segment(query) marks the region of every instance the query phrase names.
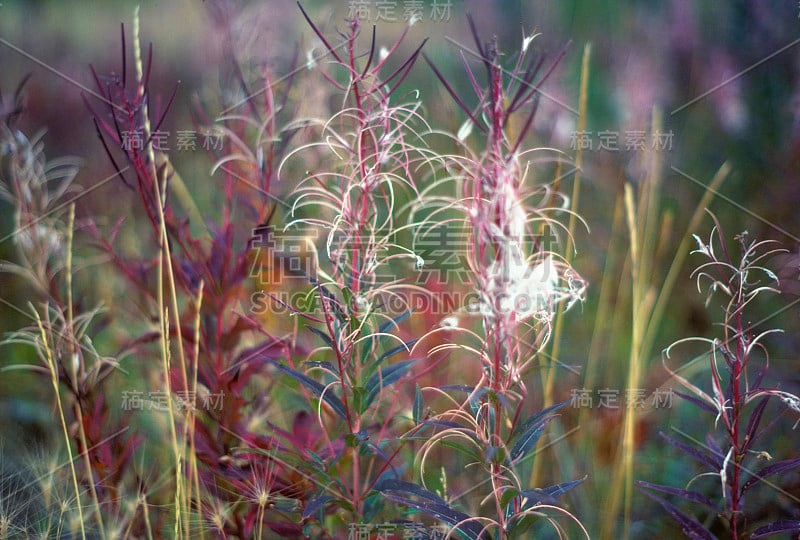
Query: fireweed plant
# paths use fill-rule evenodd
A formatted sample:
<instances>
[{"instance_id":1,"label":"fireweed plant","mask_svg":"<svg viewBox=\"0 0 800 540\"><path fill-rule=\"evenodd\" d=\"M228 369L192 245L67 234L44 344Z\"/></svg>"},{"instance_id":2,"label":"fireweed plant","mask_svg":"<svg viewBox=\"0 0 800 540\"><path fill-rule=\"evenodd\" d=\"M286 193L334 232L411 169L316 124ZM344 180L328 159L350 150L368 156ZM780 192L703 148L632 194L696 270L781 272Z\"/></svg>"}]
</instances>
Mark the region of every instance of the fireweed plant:
<instances>
[{"instance_id":1,"label":"fireweed plant","mask_svg":"<svg viewBox=\"0 0 800 540\"><path fill-rule=\"evenodd\" d=\"M551 184L530 185L531 168L540 161L558 159L555 150L527 149L523 146L537 108L540 86L552 69L542 74L543 58L527 53L534 36L526 37L509 70L502 65L495 40L482 43L473 20L468 18L486 83L483 87L465 59L465 67L479 104L471 110L450 83L426 56L432 70L468 118L456 136L446 134L463 153L444 156L443 172L430 190L450 186L456 197L424 197L414 212L425 216L420 225L423 230L448 224L441 216L456 214L450 220L461 224L468 238L468 280L478 294L476 301L462 307L463 315L476 315L482 323L478 333L460 324L457 314L442 321L440 329L464 338L432 348L429 353L445 350L460 360L462 354L480 364L480 380L453 388L428 388L433 395L450 391L449 400L454 406L421 423L438 430L423 443L418 462L424 472L433 446L444 445L466 455L472 467L484 472L486 480L473 487L483 490L483 502L490 512L472 516L462 515L436 502L437 511L466 536L505 538L525 536L537 520L543 520L565 534L556 517L568 516L587 534L577 518L557 504L556 499L582 482L583 478L544 488L531 488L527 485L534 449L545 428L566 401L531 415L524 410L532 405L524 381L551 337L556 304L564 302L567 308L583 300L586 284L556 251L569 230L557 220L558 216L570 215L568 199ZM428 501L412 503L392 493L389 498L435 515ZM473 131L480 132L481 146L477 149L468 144Z\"/></svg>"},{"instance_id":2,"label":"fireweed plant","mask_svg":"<svg viewBox=\"0 0 800 540\"><path fill-rule=\"evenodd\" d=\"M270 360L278 371L295 380L309 401L324 439L321 450L300 455L294 463L308 472L321 487L302 512L303 520L337 534L386 514L386 503L430 516L452 529L450 535L471 538L520 536L537 515L551 521L554 510L576 518L554 505L555 498L582 482L578 480L539 490L528 490L514 470L522 467L557 406L525 419L522 406L526 393L522 378L549 336L554 304L582 300L584 284L574 272L538 243L527 241L534 229L538 238L558 228L550 214L563 208L549 208L560 196L546 187L527 193L523 185L528 154L519 147L532 122L539 81L533 84L542 65L521 55L511 73L503 72L496 51L482 53L489 76L488 90L476 89L482 99L480 112L467 111L469 124L486 134L487 147L482 156L468 148L458 136L448 136L465 149L465 156L443 156L429 151L424 138L435 133L422 118L417 93L399 96L398 89L419 55L423 45L387 70L407 31L388 50L376 51L375 32L365 53L358 49L359 19L352 19L337 48L303 12L332 59L332 69L321 73L343 96L341 110L323 121L312 122L319 132L319 142L300 147L287 158L287 165L309 153L329 155L331 169L309 173L298 185L287 230L296 227L323 229L324 247L313 252L313 275L308 276L314 311L292 309L321 343L302 362ZM461 308L483 320L482 335L460 327L452 316L419 338L403 341L398 328L412 310L397 314L389 309L427 291L414 282L427 262L417 252L396 242L402 230L426 231L449 222L436 222L442 209L460 210L469 236L469 267L478 302ZM444 443L462 453L488 473L488 494L495 502L489 515L470 516L447 502L453 495L408 481L409 474L396 458L411 445L423 470L433 447ZM477 384L422 388L417 383L411 407L404 405L401 384L435 367L437 355L446 350L454 362L462 351L479 361L482 375ZM444 330L460 332L479 343L425 346ZM505 134L510 116L524 108L522 128L511 143ZM411 194L410 219L403 224L397 197L402 190ZM425 393L450 403L442 414L424 408ZM456 185L460 195L446 200L435 194L448 184ZM416 177L435 180L420 193ZM526 197L540 200L538 207L530 209ZM409 278L395 277L404 269ZM440 77L447 90L453 87Z\"/></svg>"},{"instance_id":3,"label":"fireweed plant","mask_svg":"<svg viewBox=\"0 0 800 540\"><path fill-rule=\"evenodd\" d=\"M236 68L245 101L227 105L226 111L212 123L202 107L196 108L197 127L223 135L224 146L212 150L213 171L221 176L221 214L217 223L201 220L196 231L174 209L178 200L191 216L200 217L192 199L166 153L155 150L152 136L159 128L175 94L154 114L148 85L152 58L152 46L145 65L134 29L135 77L127 73L124 31L122 70L107 77L95 76L99 93L104 97L105 111L87 99L101 140L122 181L139 196L152 231L150 254L140 259L122 255L94 228L94 237L143 299L144 316L156 326L134 341L141 349L156 341L163 373L152 383L165 386L170 396L167 419L173 464L171 483L159 478L162 488L145 486L144 491L173 511L160 513L153 529L167 528L174 537L194 538L207 532L223 537L249 538L270 536L299 537L304 533L298 511L310 505L316 484L301 463L314 453L319 436L306 412L297 413L288 432L268 421L275 413L268 398L277 379L267 371L268 361L283 357L290 365L294 354L304 354L294 339L273 336L241 306L249 297L251 277L258 275L253 257L254 230L267 237L276 204L270 190L279 165L298 127L284 128L280 123L287 113L292 77L276 86L269 71L261 72L257 90L251 88L235 57L228 58ZM130 144L124 134L140 134L142 144Z\"/></svg>"},{"instance_id":4,"label":"fireweed plant","mask_svg":"<svg viewBox=\"0 0 800 540\"><path fill-rule=\"evenodd\" d=\"M396 457L422 433L420 393L416 394L413 418L405 417L403 395L396 387L414 373L414 368L425 361L408 355L416 339L408 341L398 335L399 326L410 314L409 308L394 312L388 306L406 306L409 294L426 294L425 290L398 275L400 271L418 273L425 262L410 249L397 244L396 238L407 226L399 222L398 194L406 191L413 198L420 196L414 178L419 166L437 158L425 145L421 135L431 130L422 117L417 92L402 96L399 89L418 58L424 42L400 62L394 62L409 27L390 48L377 50L375 27L365 55L359 44L360 24L358 18L349 21L340 46L333 46L303 10L304 15L331 58L331 67L320 72L342 96L342 108L326 120L305 122L319 133L318 141L300 147L287 159L286 166L296 159L306 160L309 153L321 155L330 168L307 174L298 185L287 229L300 227L321 230L325 245L314 251L309 293L315 310L294 311L321 343L302 362L274 363L277 369L299 383L311 406L322 436L322 448L304 449L296 464L310 473L320 488L301 514L311 531L320 528L339 538L359 524L393 520L398 515L385 509L394 492L429 497L432 508L440 498L403 479L408 472ZM445 514L445 522L456 514ZM404 355L406 359L388 362Z\"/></svg>"},{"instance_id":5,"label":"fireweed plant","mask_svg":"<svg viewBox=\"0 0 800 540\"><path fill-rule=\"evenodd\" d=\"M748 307L759 295L779 292L768 283L777 283L777 276L763 265L766 260L782 250L773 248L773 242L749 240L746 232L736 236L738 253L728 248L718 220L712 215L714 226L707 242L695 235L698 248L695 252L708 259L694 271L699 292L706 291L706 306L721 296L724 317L720 325L720 336L715 338L699 337L687 338L674 343L664 351L665 363L674 353L675 347L696 341L708 347L709 352L699 358L708 360L710 379L708 391L680 374L683 369L666 368L688 392L677 394L713 419L708 422L714 427L702 441L676 430L681 436L661 433L664 440L703 466L707 471L696 475L682 489L637 480L638 486L644 494L658 502L679 525L686 537L701 539L717 538L712 531L730 538L759 538L800 531L800 520L783 519L755 527L752 518L759 509L759 501L752 492L756 488L777 490L797 503L797 498L779 487L773 478L800 467L800 457L762 465L773 458L764 447L766 434L775 428L780 414L771 419L765 413L771 401L778 402L783 412L800 413L800 398L775 386L764 386L764 380L768 373L769 357L765 344L770 334L781 331L777 329L758 331L748 316ZM688 513L656 493L669 495L695 505L696 511Z\"/></svg>"}]
</instances>

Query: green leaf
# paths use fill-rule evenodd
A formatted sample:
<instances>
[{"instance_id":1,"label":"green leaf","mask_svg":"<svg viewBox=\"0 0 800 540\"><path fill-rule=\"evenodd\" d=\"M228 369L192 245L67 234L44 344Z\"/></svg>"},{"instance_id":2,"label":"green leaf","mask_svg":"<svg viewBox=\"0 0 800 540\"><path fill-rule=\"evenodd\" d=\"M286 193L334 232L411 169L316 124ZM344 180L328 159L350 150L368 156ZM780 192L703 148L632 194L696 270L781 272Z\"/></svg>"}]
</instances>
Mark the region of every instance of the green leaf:
<instances>
[{"instance_id":1,"label":"green leaf","mask_svg":"<svg viewBox=\"0 0 800 540\"><path fill-rule=\"evenodd\" d=\"M419 385L420 384L416 384L416 389L414 402L413 407L413 420L415 424L419 423L422 417L423 411L423 403L421 389Z\"/></svg>"},{"instance_id":2,"label":"green leaf","mask_svg":"<svg viewBox=\"0 0 800 540\"><path fill-rule=\"evenodd\" d=\"M413 310L409 310L402 313L395 318L391 320L387 321L380 326L378 332L381 333L386 333L392 328L398 328L400 323L407 319L411 314Z\"/></svg>"},{"instance_id":3,"label":"green leaf","mask_svg":"<svg viewBox=\"0 0 800 540\"><path fill-rule=\"evenodd\" d=\"M306 325L307 328L322 339L325 344L334 351L338 351L334 341L328 334L321 330L315 327L308 325Z\"/></svg>"},{"instance_id":4,"label":"green leaf","mask_svg":"<svg viewBox=\"0 0 800 540\"><path fill-rule=\"evenodd\" d=\"M527 455L542 435L546 425L555 417L548 417L541 420L537 423L528 428L528 429L520 438L511 450L511 455L513 462Z\"/></svg>"},{"instance_id":5,"label":"green leaf","mask_svg":"<svg viewBox=\"0 0 800 540\"><path fill-rule=\"evenodd\" d=\"M359 386L352 389L353 395L353 408L361 414L365 411L368 405L365 400L367 393L365 388Z\"/></svg>"},{"instance_id":6,"label":"green leaf","mask_svg":"<svg viewBox=\"0 0 800 540\"><path fill-rule=\"evenodd\" d=\"M403 377L413 365L419 361L418 359L397 363L383 368L377 373L370 378L366 385L366 390L368 394L367 399L367 407L371 404L382 388L385 388L393 384Z\"/></svg>"},{"instance_id":7,"label":"green leaf","mask_svg":"<svg viewBox=\"0 0 800 540\"><path fill-rule=\"evenodd\" d=\"M505 490L501 496L500 500L501 508L505 509L512 500L519 495L519 491L513 488L510 488Z\"/></svg>"},{"instance_id":8,"label":"green leaf","mask_svg":"<svg viewBox=\"0 0 800 540\"><path fill-rule=\"evenodd\" d=\"M528 514L524 514L521 518L514 519L511 523L511 527L510 532L513 533L513 537L518 538L527 538L532 537L526 534L536 521L538 516Z\"/></svg>"},{"instance_id":9,"label":"green leaf","mask_svg":"<svg viewBox=\"0 0 800 540\"><path fill-rule=\"evenodd\" d=\"M375 369L388 359L397 354L404 351L410 351L411 348L419 339L412 339L412 340L396 346L385 352L374 360L364 368L365 377L370 377L374 375Z\"/></svg>"},{"instance_id":10,"label":"green leaf","mask_svg":"<svg viewBox=\"0 0 800 540\"><path fill-rule=\"evenodd\" d=\"M440 446L449 447L473 459L474 462L482 463L484 461L478 453L468 449L468 448L457 443L452 440L441 440L439 443Z\"/></svg>"},{"instance_id":11,"label":"green leaf","mask_svg":"<svg viewBox=\"0 0 800 540\"><path fill-rule=\"evenodd\" d=\"M535 414L530 418L523 424L521 424L521 431L526 431L533 425L539 422L542 418L550 413L555 411L559 409L572 402L575 398L571 398L571 399L555 404L542 410Z\"/></svg>"},{"instance_id":12,"label":"green leaf","mask_svg":"<svg viewBox=\"0 0 800 540\"><path fill-rule=\"evenodd\" d=\"M573 489L585 481L588 476L582 478L577 480L569 481L553 485L546 488L536 488L522 491L520 494L527 499L522 508L523 512L539 503L554 504L557 498Z\"/></svg>"},{"instance_id":13,"label":"green leaf","mask_svg":"<svg viewBox=\"0 0 800 540\"><path fill-rule=\"evenodd\" d=\"M485 458L487 462L492 462L496 464L503 464L506 459L506 453L505 448L501 446L490 445L486 447Z\"/></svg>"},{"instance_id":14,"label":"green leaf","mask_svg":"<svg viewBox=\"0 0 800 540\"><path fill-rule=\"evenodd\" d=\"M326 389L322 384L312 379L306 375L281 364L276 361L269 359L268 361L274 365L278 370L288 375L309 390L325 401L343 421L347 419L346 409L340 398L334 394L330 388Z\"/></svg>"}]
</instances>

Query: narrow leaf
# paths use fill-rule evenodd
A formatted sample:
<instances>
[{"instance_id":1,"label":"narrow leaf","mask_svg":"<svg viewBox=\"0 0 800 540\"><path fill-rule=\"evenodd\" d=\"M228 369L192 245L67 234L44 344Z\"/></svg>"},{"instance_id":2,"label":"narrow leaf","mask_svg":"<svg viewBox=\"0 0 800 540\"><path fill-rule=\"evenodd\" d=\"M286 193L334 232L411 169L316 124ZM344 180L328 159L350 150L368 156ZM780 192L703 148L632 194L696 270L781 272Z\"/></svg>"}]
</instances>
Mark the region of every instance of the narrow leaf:
<instances>
[{"instance_id":1,"label":"narrow leaf","mask_svg":"<svg viewBox=\"0 0 800 540\"><path fill-rule=\"evenodd\" d=\"M366 385L367 396L366 401L366 407L368 407L378 394L382 388L387 387L401 379L418 360L410 360L388 366L382 369L371 377Z\"/></svg>"},{"instance_id":2,"label":"narrow leaf","mask_svg":"<svg viewBox=\"0 0 800 540\"><path fill-rule=\"evenodd\" d=\"M526 510L542 502L551 504L557 502L556 499L582 483L589 477L585 475L582 479L560 483L546 488L536 488L520 492L521 495L528 499L521 510Z\"/></svg>"},{"instance_id":3,"label":"narrow leaf","mask_svg":"<svg viewBox=\"0 0 800 540\"><path fill-rule=\"evenodd\" d=\"M381 364L382 362L400 352L405 351L409 351L414 344L419 340L417 338L396 346L383 353L379 358L377 365Z\"/></svg>"},{"instance_id":4,"label":"narrow leaf","mask_svg":"<svg viewBox=\"0 0 800 540\"><path fill-rule=\"evenodd\" d=\"M714 459L694 448L684 443L682 443L670 437L662 432L658 434L670 444L686 453L700 462L708 466L714 471L719 471L722 467L722 461L718 459Z\"/></svg>"},{"instance_id":5,"label":"narrow leaf","mask_svg":"<svg viewBox=\"0 0 800 540\"><path fill-rule=\"evenodd\" d=\"M555 417L547 417L531 427L524 433L511 450L511 455L513 462L524 456L529 452L539 439L543 433L545 426Z\"/></svg>"},{"instance_id":6,"label":"narrow leaf","mask_svg":"<svg viewBox=\"0 0 800 540\"><path fill-rule=\"evenodd\" d=\"M429 419L422 422L425 425L447 429L454 429L465 430L466 428L457 422L441 420Z\"/></svg>"},{"instance_id":7,"label":"narrow leaf","mask_svg":"<svg viewBox=\"0 0 800 540\"><path fill-rule=\"evenodd\" d=\"M303 521L313 515L328 502L335 498L331 496L320 496L310 501L306 506L302 514Z\"/></svg>"},{"instance_id":8,"label":"narrow leaf","mask_svg":"<svg viewBox=\"0 0 800 540\"><path fill-rule=\"evenodd\" d=\"M321 368L332 373L336 374L336 369L331 362L324 361L306 361L303 366L308 369L313 368Z\"/></svg>"},{"instance_id":9,"label":"narrow leaf","mask_svg":"<svg viewBox=\"0 0 800 540\"><path fill-rule=\"evenodd\" d=\"M760 527L753 531L750 539L762 538L776 534L786 532L791 532L800 531L800 521L794 520L780 520L765 526Z\"/></svg>"},{"instance_id":10,"label":"narrow leaf","mask_svg":"<svg viewBox=\"0 0 800 540\"><path fill-rule=\"evenodd\" d=\"M574 398L555 404L540 411L525 421L520 430L521 431L525 431L529 429L533 425L538 422L547 415L559 409L572 402Z\"/></svg>"},{"instance_id":11,"label":"narrow leaf","mask_svg":"<svg viewBox=\"0 0 800 540\"><path fill-rule=\"evenodd\" d=\"M334 351L338 350L332 338L328 334L321 330L315 327L311 326L306 326L308 329L321 338L326 345Z\"/></svg>"},{"instance_id":12,"label":"narrow leaf","mask_svg":"<svg viewBox=\"0 0 800 540\"><path fill-rule=\"evenodd\" d=\"M666 500L651 493L645 490L641 491L648 497L659 503L667 512L680 526L683 533L691 540L717 540L717 537L709 531L693 517L687 515Z\"/></svg>"},{"instance_id":13,"label":"narrow leaf","mask_svg":"<svg viewBox=\"0 0 800 540\"><path fill-rule=\"evenodd\" d=\"M334 394L331 390L325 391L325 386L305 375L295 370L270 359L269 361L280 371L288 375L310 391L323 399L336 413L341 419L346 420L346 411L341 399Z\"/></svg>"},{"instance_id":14,"label":"narrow leaf","mask_svg":"<svg viewBox=\"0 0 800 540\"><path fill-rule=\"evenodd\" d=\"M762 480L770 476L777 474L796 468L800 466L800 458L796 458L794 459L784 460L765 467L753 475L742 487L742 493Z\"/></svg>"},{"instance_id":15,"label":"narrow leaf","mask_svg":"<svg viewBox=\"0 0 800 540\"><path fill-rule=\"evenodd\" d=\"M456 531L469 540L478 540L481 538L483 527L473 521L464 522L470 519L468 515L455 510L444 504L440 504L427 501L421 502L395 495L391 492L383 494L386 498L396 503L413 508L455 528Z\"/></svg>"},{"instance_id":16,"label":"narrow leaf","mask_svg":"<svg viewBox=\"0 0 800 540\"><path fill-rule=\"evenodd\" d=\"M717 505L706 496L691 490L684 490L677 488L655 484L643 481L635 481L636 485L640 487L678 496L686 500L704 505L718 512L721 511Z\"/></svg>"},{"instance_id":17,"label":"narrow leaf","mask_svg":"<svg viewBox=\"0 0 800 540\"><path fill-rule=\"evenodd\" d=\"M509 488L504 491L500 499L501 508L506 508L513 499L519 495L521 495L519 491L513 488Z\"/></svg>"},{"instance_id":18,"label":"narrow leaf","mask_svg":"<svg viewBox=\"0 0 800 540\"><path fill-rule=\"evenodd\" d=\"M749 448L753 443L756 437L756 433L765 409L771 396L767 395L760 399L750 416L746 432L744 448L745 449Z\"/></svg>"},{"instance_id":19,"label":"narrow leaf","mask_svg":"<svg viewBox=\"0 0 800 540\"><path fill-rule=\"evenodd\" d=\"M474 391L475 389L474 387L467 385L444 385L439 387L441 391L442 390L446 392L454 391L458 391L468 393L468 394Z\"/></svg>"},{"instance_id":20,"label":"narrow leaf","mask_svg":"<svg viewBox=\"0 0 800 540\"><path fill-rule=\"evenodd\" d=\"M413 483L392 478L388 478L381 481L375 486L375 490L383 493L388 492L398 492L423 498L439 504L447 504L442 498L423 487Z\"/></svg>"},{"instance_id":21,"label":"narrow leaf","mask_svg":"<svg viewBox=\"0 0 800 540\"><path fill-rule=\"evenodd\" d=\"M423 411L423 403L421 389L419 385L420 384L416 384L416 389L414 402L413 407L413 420L415 424L419 423L422 417Z\"/></svg>"},{"instance_id":22,"label":"narrow leaf","mask_svg":"<svg viewBox=\"0 0 800 540\"><path fill-rule=\"evenodd\" d=\"M406 351L410 351L412 346L418 341L418 339L414 339L394 347L385 352L367 365L364 369L364 377L373 377L376 368L381 365L384 361L397 354Z\"/></svg>"},{"instance_id":23,"label":"narrow leaf","mask_svg":"<svg viewBox=\"0 0 800 540\"><path fill-rule=\"evenodd\" d=\"M677 395L683 399L706 411L715 415L717 414L717 410L712 407L707 403L693 396L677 391L672 391Z\"/></svg>"},{"instance_id":24,"label":"narrow leaf","mask_svg":"<svg viewBox=\"0 0 800 540\"><path fill-rule=\"evenodd\" d=\"M399 327L399 324L405 320L412 314L413 310L408 310L395 317L395 318L385 322L379 327L378 332L379 334L383 334L387 333L390 329Z\"/></svg>"},{"instance_id":25,"label":"narrow leaf","mask_svg":"<svg viewBox=\"0 0 800 540\"><path fill-rule=\"evenodd\" d=\"M482 462L484 457L464 446L451 440L442 440L439 444L444 447L451 448L456 451L463 454L468 457L475 462Z\"/></svg>"}]
</instances>

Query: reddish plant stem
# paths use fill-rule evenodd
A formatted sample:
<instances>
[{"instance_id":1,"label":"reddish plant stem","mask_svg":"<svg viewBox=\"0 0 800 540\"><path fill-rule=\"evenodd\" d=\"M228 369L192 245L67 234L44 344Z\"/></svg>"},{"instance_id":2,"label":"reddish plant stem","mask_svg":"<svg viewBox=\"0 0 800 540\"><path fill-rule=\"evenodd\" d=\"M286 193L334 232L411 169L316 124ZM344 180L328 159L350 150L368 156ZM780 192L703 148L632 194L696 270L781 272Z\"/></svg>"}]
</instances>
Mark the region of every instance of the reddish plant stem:
<instances>
[{"instance_id":1,"label":"reddish plant stem","mask_svg":"<svg viewBox=\"0 0 800 540\"><path fill-rule=\"evenodd\" d=\"M482 179L485 183L480 195L489 199L489 204L499 205L503 204L496 195L500 189L500 183L508 180L504 170L505 166L503 156L503 130L504 120L502 75L495 56L490 67L490 115L492 122L488 140L488 173ZM493 395L488 403L492 411L493 424L491 428L491 445L502 446L501 421L502 410L499 397L505 390L503 382L503 361L509 361L506 354L511 352L507 345L507 339L510 335L510 318L505 313L495 322L496 326L492 333L493 351L493 361L491 383ZM506 537L504 513L501 503L503 480L501 466L493 459L490 465L490 469L498 522L501 538ZM502 238L496 239L489 237L489 241L494 249L494 259L500 263L503 277L508 273L503 261L507 259L506 247ZM494 220L498 230L506 233L508 228L505 218L509 217L499 208L494 211ZM497 309L494 314L499 314L501 310ZM486 328L492 327L487 323ZM491 299L495 302L499 299Z\"/></svg>"},{"instance_id":2,"label":"reddish plant stem","mask_svg":"<svg viewBox=\"0 0 800 540\"><path fill-rule=\"evenodd\" d=\"M738 539L738 510L740 502L740 461L743 456L741 452L739 428L741 407L740 381L745 351L743 344L744 339L740 301L737 297L736 331L737 329L736 352L733 364L733 376L732 393L733 405L731 439L733 447L733 477L731 481L731 513L730 522L733 539Z\"/></svg>"}]
</instances>

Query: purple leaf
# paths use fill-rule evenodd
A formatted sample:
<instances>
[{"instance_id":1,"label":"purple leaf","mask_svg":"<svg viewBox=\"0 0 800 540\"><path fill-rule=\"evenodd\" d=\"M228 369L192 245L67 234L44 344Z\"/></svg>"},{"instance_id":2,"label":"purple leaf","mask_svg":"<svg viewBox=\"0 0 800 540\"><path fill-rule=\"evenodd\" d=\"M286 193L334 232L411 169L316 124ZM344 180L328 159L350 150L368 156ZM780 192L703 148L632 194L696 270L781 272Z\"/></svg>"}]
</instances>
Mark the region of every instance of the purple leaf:
<instances>
[{"instance_id":1,"label":"purple leaf","mask_svg":"<svg viewBox=\"0 0 800 540\"><path fill-rule=\"evenodd\" d=\"M684 443L682 443L670 437L662 432L658 434L670 444L681 450L697 460L711 468L714 471L719 471L722 467L722 461L718 459L714 459L694 448Z\"/></svg>"},{"instance_id":2,"label":"purple leaf","mask_svg":"<svg viewBox=\"0 0 800 540\"><path fill-rule=\"evenodd\" d=\"M768 364L766 364L762 366L762 367L759 371L753 382L752 387L760 387L767 372Z\"/></svg>"},{"instance_id":3,"label":"purple leaf","mask_svg":"<svg viewBox=\"0 0 800 540\"><path fill-rule=\"evenodd\" d=\"M540 502L553 503L556 499L584 482L588 476L585 476L578 480L568 481L544 488L538 488L521 491L520 494L528 499L527 503L523 506L522 511L532 507Z\"/></svg>"},{"instance_id":4,"label":"purple leaf","mask_svg":"<svg viewBox=\"0 0 800 540\"><path fill-rule=\"evenodd\" d=\"M752 476L742 487L743 494L748 489L767 477L793 469L800 466L800 458L796 458L794 459L784 460L773 464L763 468Z\"/></svg>"},{"instance_id":5,"label":"purple leaf","mask_svg":"<svg viewBox=\"0 0 800 540\"><path fill-rule=\"evenodd\" d=\"M674 391L675 394L695 405L700 408L708 412L717 415L717 410L712 407L707 403L695 397L678 391Z\"/></svg>"},{"instance_id":6,"label":"purple leaf","mask_svg":"<svg viewBox=\"0 0 800 540\"><path fill-rule=\"evenodd\" d=\"M447 524L455 528L455 530L463 536L471 540L478 540L482 537L483 527L473 521L465 521L471 519L468 515L455 510L444 504L435 503L430 501L417 501L396 495L391 492L382 494L388 499L394 502L417 510L427 514L437 520Z\"/></svg>"},{"instance_id":7,"label":"purple leaf","mask_svg":"<svg viewBox=\"0 0 800 540\"><path fill-rule=\"evenodd\" d=\"M331 496L321 496L314 499L307 504L303 512L301 519L305 520L314 514L328 502L335 498Z\"/></svg>"},{"instance_id":8,"label":"purple leaf","mask_svg":"<svg viewBox=\"0 0 800 540\"><path fill-rule=\"evenodd\" d=\"M646 491L641 491L648 497L659 503L667 512L680 526L683 533L689 538L693 540L717 540L717 537L709 531L699 522L694 518L687 515L670 503L664 499Z\"/></svg>"},{"instance_id":9,"label":"purple leaf","mask_svg":"<svg viewBox=\"0 0 800 540\"><path fill-rule=\"evenodd\" d=\"M335 352L339 351L332 338L328 334L317 328L309 325L307 325L307 328L322 339L325 344Z\"/></svg>"},{"instance_id":10,"label":"purple leaf","mask_svg":"<svg viewBox=\"0 0 800 540\"><path fill-rule=\"evenodd\" d=\"M382 388L385 388L396 382L404 376L413 365L419 361L419 359L414 360L410 360L391 365L381 369L378 373L374 374L369 380L366 385L367 397L367 407L374 400Z\"/></svg>"},{"instance_id":11,"label":"purple leaf","mask_svg":"<svg viewBox=\"0 0 800 540\"><path fill-rule=\"evenodd\" d=\"M571 399L555 404L542 410L535 414L527 420L521 430L525 431L531 426L536 423L548 414L557 410L572 402L575 398L571 398Z\"/></svg>"},{"instance_id":12,"label":"purple leaf","mask_svg":"<svg viewBox=\"0 0 800 540\"><path fill-rule=\"evenodd\" d=\"M392 478L388 478L381 481L375 486L375 490L383 493L388 492L398 492L423 498L439 504L447 505L442 498L421 486L413 483Z\"/></svg>"},{"instance_id":13,"label":"purple leaf","mask_svg":"<svg viewBox=\"0 0 800 540\"><path fill-rule=\"evenodd\" d=\"M315 33L323 43L335 59L340 63L344 64L343 60L338 54L336 50L329 42L324 35L317 26L311 19L299 1L298 0L297 4L301 11L304 17Z\"/></svg>"},{"instance_id":14,"label":"purple leaf","mask_svg":"<svg viewBox=\"0 0 800 540\"><path fill-rule=\"evenodd\" d=\"M475 126L485 133L486 133L486 129L472 113L450 84L427 56L423 53L422 55L440 81L451 96L461 108L469 117Z\"/></svg>"},{"instance_id":15,"label":"purple leaf","mask_svg":"<svg viewBox=\"0 0 800 540\"><path fill-rule=\"evenodd\" d=\"M760 527L753 531L752 535L749 537L752 539L762 538L784 532L800 531L800 521L794 520L780 520L765 526Z\"/></svg>"},{"instance_id":16,"label":"purple leaf","mask_svg":"<svg viewBox=\"0 0 800 540\"><path fill-rule=\"evenodd\" d=\"M746 432L745 441L743 448L745 450L752 445L756 437L756 433L766 406L771 396L767 395L761 399L751 414L749 420Z\"/></svg>"},{"instance_id":17,"label":"purple leaf","mask_svg":"<svg viewBox=\"0 0 800 540\"><path fill-rule=\"evenodd\" d=\"M708 447L711 451L712 455L724 461L725 454L717 443L709 432L706 436L706 442Z\"/></svg>"},{"instance_id":18,"label":"purple leaf","mask_svg":"<svg viewBox=\"0 0 800 540\"><path fill-rule=\"evenodd\" d=\"M511 451L511 457L514 462L528 453L540 438L546 426L554 417L547 417L529 428L514 445Z\"/></svg>"},{"instance_id":19,"label":"purple leaf","mask_svg":"<svg viewBox=\"0 0 800 540\"><path fill-rule=\"evenodd\" d=\"M694 491L688 490L684 490L677 488L655 484L643 481L635 481L637 486L678 496L686 500L704 505L718 512L720 511L718 506L706 496Z\"/></svg>"},{"instance_id":20,"label":"purple leaf","mask_svg":"<svg viewBox=\"0 0 800 540\"><path fill-rule=\"evenodd\" d=\"M284 538L295 538L302 534L302 527L297 524L287 522L265 521L264 523L274 532Z\"/></svg>"},{"instance_id":21,"label":"purple leaf","mask_svg":"<svg viewBox=\"0 0 800 540\"><path fill-rule=\"evenodd\" d=\"M301 373L293 369L283 365L269 358L269 362L273 364L278 370L288 375L309 390L325 401L343 421L347 419L346 411L344 405L339 397L337 397L331 390L325 391L327 388L320 383Z\"/></svg>"}]
</instances>

